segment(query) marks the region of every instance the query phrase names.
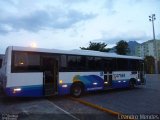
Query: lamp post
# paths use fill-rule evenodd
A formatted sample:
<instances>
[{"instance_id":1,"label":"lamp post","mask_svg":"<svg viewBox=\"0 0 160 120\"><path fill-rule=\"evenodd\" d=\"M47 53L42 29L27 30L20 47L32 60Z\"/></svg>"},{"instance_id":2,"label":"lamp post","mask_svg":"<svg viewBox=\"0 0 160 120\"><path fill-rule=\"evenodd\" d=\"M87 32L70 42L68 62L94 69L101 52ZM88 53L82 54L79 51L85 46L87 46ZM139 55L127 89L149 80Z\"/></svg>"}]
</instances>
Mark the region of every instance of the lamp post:
<instances>
[{"instance_id":1,"label":"lamp post","mask_svg":"<svg viewBox=\"0 0 160 120\"><path fill-rule=\"evenodd\" d=\"M155 57L155 72L157 75L158 71L158 62L157 49L155 35L154 22L156 19L155 14L151 14L153 15L149 16L149 21L152 22L153 33L153 37L154 43L153 42L154 46L155 50L154 49L155 53L154 51Z\"/></svg>"}]
</instances>

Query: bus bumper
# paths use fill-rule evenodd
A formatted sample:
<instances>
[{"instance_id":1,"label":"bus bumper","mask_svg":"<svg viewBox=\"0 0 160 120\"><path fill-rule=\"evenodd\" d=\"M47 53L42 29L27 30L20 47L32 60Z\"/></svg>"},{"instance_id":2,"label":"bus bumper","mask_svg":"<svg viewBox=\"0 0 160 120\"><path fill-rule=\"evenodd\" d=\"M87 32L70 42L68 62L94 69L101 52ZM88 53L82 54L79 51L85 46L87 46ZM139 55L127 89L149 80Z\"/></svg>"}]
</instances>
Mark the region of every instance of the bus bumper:
<instances>
[{"instance_id":1,"label":"bus bumper","mask_svg":"<svg viewBox=\"0 0 160 120\"><path fill-rule=\"evenodd\" d=\"M12 87L8 87L4 89L5 92L7 96L22 97L42 97L43 95L43 86L41 85L35 85L31 86L25 86L21 87L23 86Z\"/></svg>"}]
</instances>

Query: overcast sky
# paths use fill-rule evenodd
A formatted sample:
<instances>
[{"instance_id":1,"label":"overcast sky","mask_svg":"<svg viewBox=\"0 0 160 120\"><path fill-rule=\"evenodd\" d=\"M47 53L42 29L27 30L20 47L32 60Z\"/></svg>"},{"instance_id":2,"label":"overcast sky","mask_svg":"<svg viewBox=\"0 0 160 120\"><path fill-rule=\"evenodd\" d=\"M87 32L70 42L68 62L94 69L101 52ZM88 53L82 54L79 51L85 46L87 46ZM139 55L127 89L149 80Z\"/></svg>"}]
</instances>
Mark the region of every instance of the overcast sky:
<instances>
[{"instance_id":1,"label":"overcast sky","mask_svg":"<svg viewBox=\"0 0 160 120\"><path fill-rule=\"evenodd\" d=\"M0 53L4 53L6 47L10 45L23 46L29 46L33 43L37 43L37 47L44 48L67 49L79 49L79 47L88 47L89 41L98 42L104 42L108 44L108 47L111 47L116 44L116 42L122 39L128 41L134 40L139 42L143 42L147 40L152 39L152 28L151 23L148 16L154 13L156 14L155 29L156 34L156 38L160 39L160 0L0 0Z\"/></svg>"}]
</instances>

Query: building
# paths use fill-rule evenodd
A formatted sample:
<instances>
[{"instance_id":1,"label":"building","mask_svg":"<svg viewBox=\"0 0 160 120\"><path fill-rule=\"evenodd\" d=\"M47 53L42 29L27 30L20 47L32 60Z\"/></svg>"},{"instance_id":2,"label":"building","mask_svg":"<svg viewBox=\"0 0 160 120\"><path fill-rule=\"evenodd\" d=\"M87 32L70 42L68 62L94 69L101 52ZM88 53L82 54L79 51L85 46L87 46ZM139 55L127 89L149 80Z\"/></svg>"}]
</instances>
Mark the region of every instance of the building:
<instances>
[{"instance_id":1,"label":"building","mask_svg":"<svg viewBox=\"0 0 160 120\"><path fill-rule=\"evenodd\" d=\"M148 41L143 43L136 46L136 56L142 57L149 56L153 56L154 58L158 58L160 61L160 40L156 40L156 48L155 47L154 43L155 41L154 40L150 40Z\"/></svg>"},{"instance_id":2,"label":"building","mask_svg":"<svg viewBox=\"0 0 160 120\"><path fill-rule=\"evenodd\" d=\"M0 69L2 65L2 63L4 56L3 54L0 54Z\"/></svg>"}]
</instances>

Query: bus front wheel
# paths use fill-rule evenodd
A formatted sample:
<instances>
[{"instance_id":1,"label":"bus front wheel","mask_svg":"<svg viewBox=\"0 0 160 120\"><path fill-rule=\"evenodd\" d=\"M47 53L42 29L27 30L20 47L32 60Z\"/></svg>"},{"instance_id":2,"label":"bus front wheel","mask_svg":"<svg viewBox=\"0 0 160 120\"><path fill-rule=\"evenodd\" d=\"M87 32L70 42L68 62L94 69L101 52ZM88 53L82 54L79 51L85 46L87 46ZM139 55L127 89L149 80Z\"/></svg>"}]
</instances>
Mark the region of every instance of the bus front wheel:
<instances>
[{"instance_id":1,"label":"bus front wheel","mask_svg":"<svg viewBox=\"0 0 160 120\"><path fill-rule=\"evenodd\" d=\"M78 98L79 97L81 96L84 91L84 89L82 88L84 88L82 84L78 83L74 84L73 84L71 88L71 95Z\"/></svg>"}]
</instances>

